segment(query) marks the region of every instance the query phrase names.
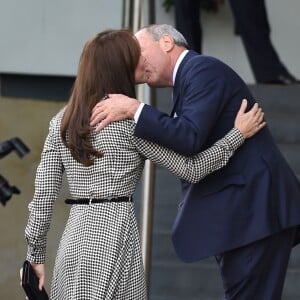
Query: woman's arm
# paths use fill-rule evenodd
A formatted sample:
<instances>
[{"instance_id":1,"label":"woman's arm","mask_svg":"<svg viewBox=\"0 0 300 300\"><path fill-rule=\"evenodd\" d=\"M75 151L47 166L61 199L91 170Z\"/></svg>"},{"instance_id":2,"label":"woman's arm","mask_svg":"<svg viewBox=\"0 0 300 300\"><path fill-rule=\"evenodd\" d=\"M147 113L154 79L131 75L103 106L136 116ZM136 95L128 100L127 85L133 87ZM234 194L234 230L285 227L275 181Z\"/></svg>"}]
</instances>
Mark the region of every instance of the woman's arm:
<instances>
[{"instance_id":1,"label":"woman's arm","mask_svg":"<svg viewBox=\"0 0 300 300\"><path fill-rule=\"evenodd\" d=\"M57 138L57 133L54 129L54 118L50 124L49 134L46 139L41 157L40 163L37 169L35 181L35 190L33 199L29 204L29 216L27 225L25 231L25 237L28 245L27 260L33 263L42 264L45 262L46 243L46 236L50 226L54 201L57 199L61 185L63 169L59 152L55 141Z\"/></svg>"},{"instance_id":2,"label":"woman's arm","mask_svg":"<svg viewBox=\"0 0 300 300\"><path fill-rule=\"evenodd\" d=\"M209 174L217 170L226 165L232 155L243 143L245 139L252 136L265 126L265 122L263 122L263 113L257 104L247 113L244 113L248 102L244 101L243 102L235 120L235 127L211 147L204 151L194 156L187 157L179 154L171 150L158 145L133 136L132 141L141 154L155 163L163 166L169 170L169 171L183 179L192 183L196 183Z\"/></svg>"},{"instance_id":3,"label":"woman's arm","mask_svg":"<svg viewBox=\"0 0 300 300\"><path fill-rule=\"evenodd\" d=\"M183 179L192 183L196 183L209 174L225 166L236 149L242 145L245 139L238 129L233 128L225 137L218 141L211 147L204 151L194 156L189 156L191 157L181 155L171 150L150 142L134 137L133 138L133 142L140 153L145 157L155 163L167 168L170 172Z\"/></svg>"}]
</instances>

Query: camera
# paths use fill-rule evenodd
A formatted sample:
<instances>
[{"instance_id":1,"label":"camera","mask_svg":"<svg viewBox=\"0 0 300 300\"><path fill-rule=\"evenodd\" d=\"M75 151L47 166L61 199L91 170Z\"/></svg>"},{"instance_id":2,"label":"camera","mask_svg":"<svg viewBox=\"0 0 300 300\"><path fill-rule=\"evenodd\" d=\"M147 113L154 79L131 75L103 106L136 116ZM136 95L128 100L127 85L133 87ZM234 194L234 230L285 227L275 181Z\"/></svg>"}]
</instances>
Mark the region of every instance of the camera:
<instances>
[{"instance_id":1,"label":"camera","mask_svg":"<svg viewBox=\"0 0 300 300\"><path fill-rule=\"evenodd\" d=\"M16 151L16 152L20 158L21 156L21 158L31 151L29 149L19 138L15 137L1 143L0 144L0 159L7 155L12 151ZM14 186L10 186L9 182L0 174L0 202L1 202L3 206L5 206L7 201L11 198L13 194L20 194L20 190L16 187Z\"/></svg>"},{"instance_id":2,"label":"camera","mask_svg":"<svg viewBox=\"0 0 300 300\"><path fill-rule=\"evenodd\" d=\"M7 180L1 175L0 176L0 200L2 204L3 205L5 206L7 201L11 198L12 194L20 194L20 190L16 187L14 186L10 186Z\"/></svg>"}]
</instances>

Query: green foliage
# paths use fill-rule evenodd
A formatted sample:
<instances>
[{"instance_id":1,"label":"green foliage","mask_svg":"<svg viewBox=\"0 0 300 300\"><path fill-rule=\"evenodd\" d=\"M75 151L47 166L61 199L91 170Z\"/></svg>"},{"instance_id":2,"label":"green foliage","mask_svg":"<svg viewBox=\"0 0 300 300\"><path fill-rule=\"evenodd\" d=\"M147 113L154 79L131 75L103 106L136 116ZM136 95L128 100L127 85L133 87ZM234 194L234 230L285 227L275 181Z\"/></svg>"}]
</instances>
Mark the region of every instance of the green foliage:
<instances>
[{"instance_id":1,"label":"green foliage","mask_svg":"<svg viewBox=\"0 0 300 300\"><path fill-rule=\"evenodd\" d=\"M166 12L169 12L173 5L174 5L173 0L164 0L163 4L161 5L165 8Z\"/></svg>"}]
</instances>

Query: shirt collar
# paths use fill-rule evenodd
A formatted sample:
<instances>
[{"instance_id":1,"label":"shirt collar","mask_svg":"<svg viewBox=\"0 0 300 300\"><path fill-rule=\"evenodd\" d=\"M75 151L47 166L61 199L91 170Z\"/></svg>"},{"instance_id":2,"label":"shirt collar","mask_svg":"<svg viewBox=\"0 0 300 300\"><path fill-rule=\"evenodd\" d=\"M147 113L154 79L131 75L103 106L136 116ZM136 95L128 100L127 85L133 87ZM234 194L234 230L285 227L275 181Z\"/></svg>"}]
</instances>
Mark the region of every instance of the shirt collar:
<instances>
[{"instance_id":1,"label":"shirt collar","mask_svg":"<svg viewBox=\"0 0 300 300\"><path fill-rule=\"evenodd\" d=\"M173 71L173 85L175 84L175 80L178 69L180 64L188 52L188 50L184 50L180 55L177 60Z\"/></svg>"}]
</instances>

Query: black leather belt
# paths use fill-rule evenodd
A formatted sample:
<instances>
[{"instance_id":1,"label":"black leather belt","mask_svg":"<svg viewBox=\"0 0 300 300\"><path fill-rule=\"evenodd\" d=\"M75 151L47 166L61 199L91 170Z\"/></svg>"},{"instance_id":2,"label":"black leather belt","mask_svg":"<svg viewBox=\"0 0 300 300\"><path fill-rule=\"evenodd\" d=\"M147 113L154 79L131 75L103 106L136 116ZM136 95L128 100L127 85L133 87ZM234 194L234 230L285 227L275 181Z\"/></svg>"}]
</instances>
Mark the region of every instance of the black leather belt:
<instances>
[{"instance_id":1,"label":"black leather belt","mask_svg":"<svg viewBox=\"0 0 300 300\"><path fill-rule=\"evenodd\" d=\"M66 199L65 202L67 204L87 204L100 203L119 202L131 202L133 201L132 197L116 197L116 198L98 199L90 198L92 199L87 198L73 199Z\"/></svg>"}]
</instances>

